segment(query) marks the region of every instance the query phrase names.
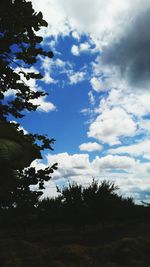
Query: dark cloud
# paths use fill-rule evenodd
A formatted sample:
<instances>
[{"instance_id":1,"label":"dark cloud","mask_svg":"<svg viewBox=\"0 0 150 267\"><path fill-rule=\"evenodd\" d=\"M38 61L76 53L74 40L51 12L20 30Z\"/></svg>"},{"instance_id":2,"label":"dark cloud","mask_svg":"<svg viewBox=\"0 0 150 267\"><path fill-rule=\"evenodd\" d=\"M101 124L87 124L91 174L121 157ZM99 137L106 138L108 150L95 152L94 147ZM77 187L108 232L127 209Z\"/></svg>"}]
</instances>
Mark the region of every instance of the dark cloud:
<instances>
[{"instance_id":1,"label":"dark cloud","mask_svg":"<svg viewBox=\"0 0 150 267\"><path fill-rule=\"evenodd\" d=\"M145 89L144 88L148 87L150 80L150 9L144 12L139 15L132 21L131 19L130 25L122 36L119 40L115 40L110 46L106 47L103 53L102 58L102 63L110 66L115 66L119 68L121 75L128 79L128 83L132 86L134 86Z\"/></svg>"}]
</instances>

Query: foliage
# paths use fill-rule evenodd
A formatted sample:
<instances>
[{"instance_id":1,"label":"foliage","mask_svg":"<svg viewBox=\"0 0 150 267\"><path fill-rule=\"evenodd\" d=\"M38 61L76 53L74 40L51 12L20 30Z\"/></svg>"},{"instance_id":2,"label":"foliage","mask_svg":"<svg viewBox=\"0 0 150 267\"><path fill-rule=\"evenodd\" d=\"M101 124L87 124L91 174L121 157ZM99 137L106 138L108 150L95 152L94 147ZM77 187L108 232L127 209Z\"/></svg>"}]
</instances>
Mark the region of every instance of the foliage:
<instances>
[{"instance_id":1,"label":"foliage","mask_svg":"<svg viewBox=\"0 0 150 267\"><path fill-rule=\"evenodd\" d=\"M132 216L136 216L136 207L132 198L124 198L117 194L118 187L115 184L105 180L100 183L94 180L88 187L84 187L75 183L71 184L67 187L61 188L63 189L58 188L58 192L60 193L59 197L52 200L44 199L38 206L39 210L43 209L46 214L47 220L51 221L51 215L53 212L53 221L55 220L56 224L59 222L67 224L77 225L83 226L87 224L103 223L116 220L123 220L128 218L132 218ZM59 203L59 205L55 205Z\"/></svg>"},{"instance_id":2,"label":"foliage","mask_svg":"<svg viewBox=\"0 0 150 267\"><path fill-rule=\"evenodd\" d=\"M53 57L53 53L50 51L47 52L42 49L40 45L43 39L42 37L37 35L36 32L43 27L47 27L47 22L43 18L42 12L36 13L32 7L32 3L24 0L1 0L0 3L0 119L6 119L10 113L12 115L16 118L20 118L24 115L21 112L25 109L29 111L36 110L37 106L30 101L46 94L42 91L36 91L31 89L22 79L22 74L27 80L34 79L41 79L42 77L41 73L27 72L24 71L24 67L29 67L36 63L39 55L44 56ZM15 95L14 99L10 100L5 100L5 95L9 88L13 90ZM19 65L19 72L15 70Z\"/></svg>"},{"instance_id":3,"label":"foliage","mask_svg":"<svg viewBox=\"0 0 150 267\"><path fill-rule=\"evenodd\" d=\"M47 27L47 22L44 20L41 12L35 12L32 6L32 2L24 0L1 0L0 3L0 121L9 121L12 115L15 118L22 118L25 111L35 111L38 106L32 103L32 100L36 99L47 94L43 91L37 91L37 89L31 87L26 83L31 79L41 79L42 77L41 73L29 72L29 68L34 66L38 61L39 57L47 57L52 58L54 54L50 51L46 51L41 47L42 37L36 33L43 27ZM3 164L0 164L1 187L0 190L0 208L13 208L19 207L27 209L34 208L37 204L38 199L44 188L44 182L49 180L51 175L57 168L57 164L42 170L35 171L37 170L33 167L22 170L12 171L8 166L8 172ZM26 136L30 142L39 152L45 149L53 150L52 145L55 140L43 135L29 133ZM18 132L19 130L24 137L23 131L20 128L18 123L13 123ZM12 97L6 97L10 90L14 93ZM31 185L36 185L36 191L31 191ZM3 167L5 170L3 173Z\"/></svg>"},{"instance_id":4,"label":"foliage","mask_svg":"<svg viewBox=\"0 0 150 267\"><path fill-rule=\"evenodd\" d=\"M16 178L13 182L13 190L5 192L5 194L0 193L0 208L5 208L3 207L12 208L17 208L18 212L23 211L21 212L27 211L27 212L34 209L38 204L38 198L43 194L42 190L46 187L44 187L44 182L49 180L51 178L50 175L51 174L57 169L57 163L56 163L51 166L44 169L37 170L33 167L27 168L23 170L18 170L16 173ZM32 190L31 191L31 186L35 185L36 189Z\"/></svg>"}]
</instances>

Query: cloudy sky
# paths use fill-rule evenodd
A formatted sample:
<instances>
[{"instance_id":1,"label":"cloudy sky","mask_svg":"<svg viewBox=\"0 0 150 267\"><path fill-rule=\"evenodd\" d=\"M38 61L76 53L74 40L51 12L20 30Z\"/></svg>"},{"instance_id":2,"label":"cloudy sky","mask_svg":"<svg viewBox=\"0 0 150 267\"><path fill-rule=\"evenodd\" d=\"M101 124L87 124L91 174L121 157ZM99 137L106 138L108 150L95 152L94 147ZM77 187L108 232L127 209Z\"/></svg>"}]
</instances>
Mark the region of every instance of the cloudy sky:
<instances>
[{"instance_id":1,"label":"cloudy sky","mask_svg":"<svg viewBox=\"0 0 150 267\"><path fill-rule=\"evenodd\" d=\"M54 195L56 191L54 182L60 185L65 185L70 181L74 181L87 185L93 178L101 180L108 179L115 182L120 188L120 192L125 196L133 196L136 201L143 200L148 201L150 197L150 30L150 0L136 1L127 0L123 1L117 0L74 0L32 0L35 10L42 12L49 25L48 29L43 29L40 33L44 36L43 47L54 52L54 56L52 60L46 58L41 60L37 67L44 75L43 80L39 82L31 81L31 86L37 89L41 88L49 93L49 96L37 101L41 105L36 113L27 115L21 122L24 128L28 131L47 134L56 139L53 152L45 151L44 160L32 163L34 166L43 167L58 161L59 169L55 173L51 182L46 184L46 194Z\"/></svg>"}]
</instances>

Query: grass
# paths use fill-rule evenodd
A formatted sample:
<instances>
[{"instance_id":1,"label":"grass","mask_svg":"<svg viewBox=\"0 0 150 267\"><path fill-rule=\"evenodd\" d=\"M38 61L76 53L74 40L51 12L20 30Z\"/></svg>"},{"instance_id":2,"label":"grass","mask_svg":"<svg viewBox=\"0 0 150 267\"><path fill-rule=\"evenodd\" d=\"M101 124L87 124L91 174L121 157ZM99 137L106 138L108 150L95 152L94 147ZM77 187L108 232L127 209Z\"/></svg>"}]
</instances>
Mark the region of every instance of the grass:
<instances>
[{"instance_id":1,"label":"grass","mask_svg":"<svg viewBox=\"0 0 150 267\"><path fill-rule=\"evenodd\" d=\"M3 267L69 267L137 267L150 267L150 226L149 222L135 221L123 223L108 224L103 227L100 225L87 226L85 230L78 229L74 229L70 226L61 226L59 225L53 230L49 224L38 225L35 224L32 228L28 226L12 227L4 227L0 229L0 266Z\"/></svg>"}]
</instances>

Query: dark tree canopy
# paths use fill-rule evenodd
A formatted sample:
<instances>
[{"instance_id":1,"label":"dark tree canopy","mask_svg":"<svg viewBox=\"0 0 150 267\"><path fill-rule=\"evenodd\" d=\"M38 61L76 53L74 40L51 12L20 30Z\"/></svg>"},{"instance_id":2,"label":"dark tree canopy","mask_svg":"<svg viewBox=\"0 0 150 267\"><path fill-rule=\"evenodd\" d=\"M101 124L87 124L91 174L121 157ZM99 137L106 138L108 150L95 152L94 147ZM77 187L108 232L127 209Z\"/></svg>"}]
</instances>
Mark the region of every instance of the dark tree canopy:
<instances>
[{"instance_id":1,"label":"dark tree canopy","mask_svg":"<svg viewBox=\"0 0 150 267\"><path fill-rule=\"evenodd\" d=\"M30 111L36 110L38 106L32 103L31 101L47 94L43 91L38 91L28 86L27 81L31 79L42 79L42 74L35 72L29 72L29 68L35 65L40 57L47 57L52 58L54 54L50 51L45 51L41 45L43 38L36 33L42 28L40 27L47 27L47 22L44 20L41 12L35 12L32 6L32 3L25 0L1 0L0 3L0 121L10 125L10 115L16 118L23 118L25 110ZM37 170L32 167L22 170L24 169L13 170L8 168L9 164L8 159L4 158L4 154L8 154L9 147L6 152L1 149L0 162L0 208L5 207L24 206L35 206L39 196L42 194L42 189L44 189L44 182L49 180L51 175L57 168L57 164L54 164L44 170ZM37 154L41 155L41 150L48 149L52 150L52 145L55 139L50 139L46 136L37 134L32 134L28 133L25 137L39 153ZM13 122L13 127L22 134L22 139L24 138L24 134L22 130L19 129L19 124ZM13 96L7 98L6 94L9 90L13 90ZM30 191L30 185L37 185L37 191ZM6 140L11 138L7 133L7 136L3 136ZM11 187L9 189L8 182L10 180Z\"/></svg>"},{"instance_id":2,"label":"dark tree canopy","mask_svg":"<svg viewBox=\"0 0 150 267\"><path fill-rule=\"evenodd\" d=\"M0 119L6 119L10 113L12 115L16 118L20 118L23 116L22 111L26 109L29 111L35 110L38 107L29 101L35 99L46 94L42 91L33 91L26 83L21 80L22 75L28 80L32 78L37 79L41 79L42 75L39 73L26 73L22 68L29 67L37 62L39 55L44 56L53 57L53 53L50 51L47 52L42 49L40 45L43 39L42 37L37 35L37 31L43 27L47 27L47 22L43 18L42 12L36 13L32 7L32 3L24 0L1 0L0 3ZM13 89L15 95L14 99L10 100L6 100L4 95L9 89ZM20 68L20 71L15 71L16 66Z\"/></svg>"},{"instance_id":3,"label":"dark tree canopy","mask_svg":"<svg viewBox=\"0 0 150 267\"><path fill-rule=\"evenodd\" d=\"M122 220L132 218L132 216L136 216L136 212L135 205L132 198L127 198L120 196L117 192L119 188L112 182L104 180L100 182L93 180L93 182L86 187L79 185L75 183L69 185L68 187L58 188L58 192L61 194L54 200L50 199L46 199L39 203L38 207L43 212L42 219L44 215L46 221L50 222L69 224L79 226L83 226L87 224L94 224L100 223L105 224L105 222L110 222L116 220Z\"/></svg>"}]
</instances>

